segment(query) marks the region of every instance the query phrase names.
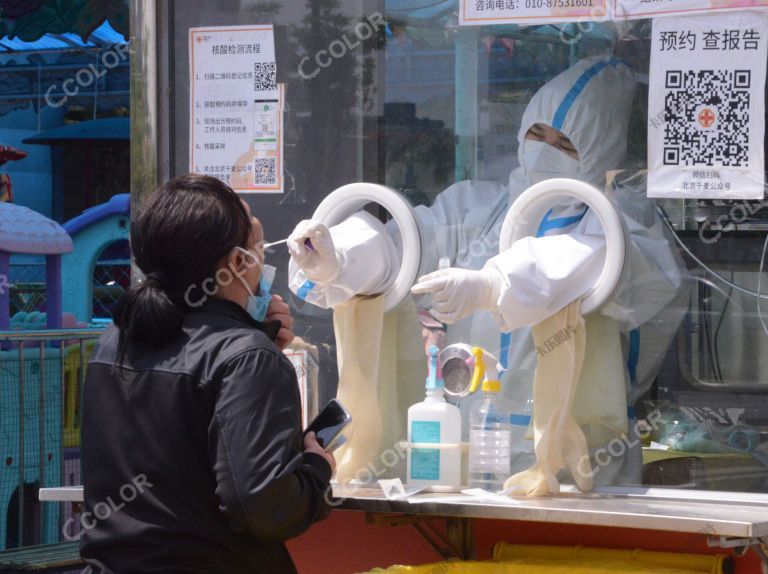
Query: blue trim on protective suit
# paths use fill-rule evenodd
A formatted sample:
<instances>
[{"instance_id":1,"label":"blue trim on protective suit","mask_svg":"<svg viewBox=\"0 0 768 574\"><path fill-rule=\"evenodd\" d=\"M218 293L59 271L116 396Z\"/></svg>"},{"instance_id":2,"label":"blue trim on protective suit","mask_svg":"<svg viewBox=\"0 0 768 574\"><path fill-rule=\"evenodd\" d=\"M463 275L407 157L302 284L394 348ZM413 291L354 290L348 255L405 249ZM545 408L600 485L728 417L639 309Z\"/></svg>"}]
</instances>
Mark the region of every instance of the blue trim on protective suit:
<instances>
[{"instance_id":1,"label":"blue trim on protective suit","mask_svg":"<svg viewBox=\"0 0 768 574\"><path fill-rule=\"evenodd\" d=\"M627 361L627 369L630 380L630 384L634 386L636 384L637 368L640 351L640 333L639 329L634 329L629 332L629 349ZM628 405L627 410L628 418L630 422L636 420L636 415L632 405Z\"/></svg>"},{"instance_id":2,"label":"blue trim on protective suit","mask_svg":"<svg viewBox=\"0 0 768 574\"><path fill-rule=\"evenodd\" d=\"M627 368L630 378L630 382L632 385L636 384L637 367L639 359L640 345L640 334L639 329L634 329L629 332L629 349L627 361Z\"/></svg>"},{"instance_id":3,"label":"blue trim on protective suit","mask_svg":"<svg viewBox=\"0 0 768 574\"><path fill-rule=\"evenodd\" d=\"M617 58L610 58L609 60L597 63L584 72L572 87L566 95L557 110L553 118L552 125L553 128L561 131L568 113L573 106L576 100L584 90L591 79L597 75L604 69L609 66L616 66L620 64L628 65Z\"/></svg>"},{"instance_id":4,"label":"blue trim on protective suit","mask_svg":"<svg viewBox=\"0 0 768 574\"><path fill-rule=\"evenodd\" d=\"M300 287L297 292L297 296L302 300L306 300L309 293L316 285L310 280L306 280Z\"/></svg>"},{"instance_id":5,"label":"blue trim on protective suit","mask_svg":"<svg viewBox=\"0 0 768 574\"><path fill-rule=\"evenodd\" d=\"M571 216L549 219L549 215L553 212L551 208L545 215L536 233L536 237L542 237L551 230L564 228L579 222L583 219L589 208L587 205L582 213L574 216Z\"/></svg>"},{"instance_id":6,"label":"blue trim on protective suit","mask_svg":"<svg viewBox=\"0 0 768 574\"><path fill-rule=\"evenodd\" d=\"M530 424L531 420L531 416L527 415L511 414L510 417L510 424L518 426L526 426L526 427Z\"/></svg>"},{"instance_id":7,"label":"blue trim on protective suit","mask_svg":"<svg viewBox=\"0 0 768 574\"><path fill-rule=\"evenodd\" d=\"M504 370L508 370L509 356L509 352L511 345L511 332L501 332L500 354L499 361L501 366Z\"/></svg>"}]
</instances>

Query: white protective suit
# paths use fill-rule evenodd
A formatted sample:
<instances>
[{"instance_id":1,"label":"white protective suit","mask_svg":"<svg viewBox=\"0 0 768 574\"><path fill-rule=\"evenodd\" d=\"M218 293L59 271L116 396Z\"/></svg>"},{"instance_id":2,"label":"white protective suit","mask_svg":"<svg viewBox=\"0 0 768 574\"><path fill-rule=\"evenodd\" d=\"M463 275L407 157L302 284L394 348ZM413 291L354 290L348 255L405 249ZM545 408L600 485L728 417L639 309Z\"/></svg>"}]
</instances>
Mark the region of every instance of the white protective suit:
<instances>
[{"instance_id":1,"label":"white protective suit","mask_svg":"<svg viewBox=\"0 0 768 574\"><path fill-rule=\"evenodd\" d=\"M449 258L452 267L471 269L495 267L504 277L494 312L478 311L448 327L446 344L460 342L482 346L495 354L508 369L502 381L503 393L514 394L510 381L523 373L532 377L537 358L529 329L590 290L604 263L604 236L598 217L576 200L555 205L541 223L535 238L523 238L502 254L498 254L501 226L510 204L538 178L519 167L511 172L508 183L461 181L440 193L431 207L418 206L416 210L422 241L421 275L437 270L440 258ZM617 189L612 197L629 233L630 243L623 278L612 299L599 310L617 321L620 326L630 420L632 416L631 405L651 386L688 305L683 263L673 250L652 201L647 199L641 176L635 186ZM612 57L598 56L581 61L552 79L534 95L523 116L518 137L518 152L523 166L524 137L534 123L549 125L568 136L579 155L578 178L603 190L607 171L619 169L626 152L629 118L635 86L634 74L626 64ZM345 266L333 283L324 285L310 282L292 259L290 266L290 288L302 299L328 309L356 294L378 293L393 281L399 267L392 265L392 242L399 248L399 235L392 225L384 226L372 218L357 218L355 227L365 220L376 233L351 233L344 224L330 229L335 248ZM615 457L597 473L594 484L639 483L642 470L639 445L630 435L628 456ZM469 397L461 402L464 418L479 398ZM535 461L532 452L529 459L518 461L512 472L525 469ZM599 370L587 353L584 369ZM417 298L417 306L429 307L429 297ZM363 262L353 269L349 261Z\"/></svg>"}]
</instances>

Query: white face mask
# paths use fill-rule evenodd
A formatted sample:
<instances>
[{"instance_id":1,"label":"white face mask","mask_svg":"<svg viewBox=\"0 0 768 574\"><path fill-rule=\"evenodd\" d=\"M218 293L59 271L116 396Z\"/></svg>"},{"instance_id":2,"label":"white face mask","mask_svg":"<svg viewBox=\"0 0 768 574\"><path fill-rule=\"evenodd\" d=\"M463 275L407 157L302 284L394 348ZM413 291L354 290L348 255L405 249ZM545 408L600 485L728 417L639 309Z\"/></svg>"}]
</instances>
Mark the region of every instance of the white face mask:
<instances>
[{"instance_id":1,"label":"white face mask","mask_svg":"<svg viewBox=\"0 0 768 574\"><path fill-rule=\"evenodd\" d=\"M552 178L565 178L578 179L580 171L580 162L562 151L544 142L529 140L524 140L521 158L521 163L530 185Z\"/></svg>"}]
</instances>

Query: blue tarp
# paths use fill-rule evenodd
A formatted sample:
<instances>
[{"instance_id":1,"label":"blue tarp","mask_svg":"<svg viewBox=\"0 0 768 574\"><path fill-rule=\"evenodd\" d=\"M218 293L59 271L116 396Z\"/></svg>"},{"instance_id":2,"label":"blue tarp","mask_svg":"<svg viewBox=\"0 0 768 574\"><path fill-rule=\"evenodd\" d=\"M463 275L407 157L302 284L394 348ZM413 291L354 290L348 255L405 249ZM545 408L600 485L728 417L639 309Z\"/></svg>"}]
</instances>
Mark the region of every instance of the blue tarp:
<instances>
[{"instance_id":1,"label":"blue tarp","mask_svg":"<svg viewBox=\"0 0 768 574\"><path fill-rule=\"evenodd\" d=\"M32 42L27 42L17 39L10 40L7 36L0 39L0 55L6 55L10 53L38 52L70 50L80 48L94 48L126 43L123 35L117 32L106 21L93 32L87 42L83 42L77 34L68 33L60 34L46 34L36 41ZM0 62L5 63L1 57Z\"/></svg>"}]
</instances>

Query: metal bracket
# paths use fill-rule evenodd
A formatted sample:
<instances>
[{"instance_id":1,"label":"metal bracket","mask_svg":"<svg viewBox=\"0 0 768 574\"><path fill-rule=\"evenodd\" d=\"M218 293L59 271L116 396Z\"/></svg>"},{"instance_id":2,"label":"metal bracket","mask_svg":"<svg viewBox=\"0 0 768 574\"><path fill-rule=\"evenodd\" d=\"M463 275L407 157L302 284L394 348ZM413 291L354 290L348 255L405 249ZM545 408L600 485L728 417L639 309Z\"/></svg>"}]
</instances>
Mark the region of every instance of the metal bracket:
<instances>
[{"instance_id":1,"label":"metal bracket","mask_svg":"<svg viewBox=\"0 0 768 574\"><path fill-rule=\"evenodd\" d=\"M466 560L474 558L474 532L472 528L472 522L470 518L451 517L445 518L445 532L436 526L432 517L411 515L394 515L365 512L366 523L381 526L394 526L411 525L443 559L457 558Z\"/></svg>"},{"instance_id":2,"label":"metal bracket","mask_svg":"<svg viewBox=\"0 0 768 574\"><path fill-rule=\"evenodd\" d=\"M745 555L748 549L755 544L760 542L755 542L756 539L744 538L736 538L724 536L708 535L707 538L707 547L733 548L736 556L741 556Z\"/></svg>"},{"instance_id":3,"label":"metal bracket","mask_svg":"<svg viewBox=\"0 0 768 574\"><path fill-rule=\"evenodd\" d=\"M738 538L723 536L707 535L707 545L711 547L730 548L734 549L734 554L740 557L745 555L750 548L757 554L761 561L761 570L762 574L768 574L768 538L763 537L751 538Z\"/></svg>"}]
</instances>

